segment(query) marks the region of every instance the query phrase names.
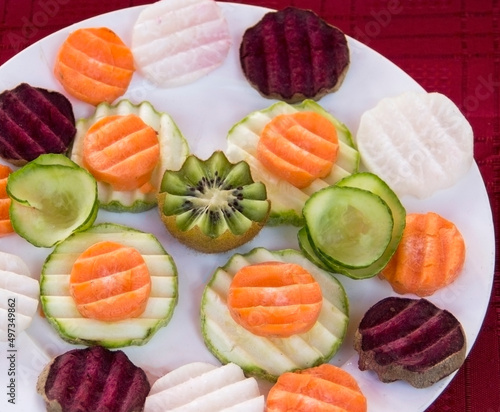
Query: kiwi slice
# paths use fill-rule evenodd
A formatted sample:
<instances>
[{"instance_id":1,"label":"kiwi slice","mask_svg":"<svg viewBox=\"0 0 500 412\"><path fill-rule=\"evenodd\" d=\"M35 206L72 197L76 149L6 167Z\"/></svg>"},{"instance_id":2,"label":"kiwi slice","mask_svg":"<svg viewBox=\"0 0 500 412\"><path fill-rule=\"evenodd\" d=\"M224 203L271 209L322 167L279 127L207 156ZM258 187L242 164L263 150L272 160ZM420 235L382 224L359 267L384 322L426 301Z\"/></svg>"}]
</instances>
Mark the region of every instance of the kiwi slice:
<instances>
[{"instance_id":1,"label":"kiwi slice","mask_svg":"<svg viewBox=\"0 0 500 412\"><path fill-rule=\"evenodd\" d=\"M202 160L194 155L189 155L180 170L176 171L167 170L163 176L158 197L158 204L161 218L167 229L175 238L189 247L205 253L215 253L224 252L237 247L251 240L265 224L269 216L270 206L265 185L260 182L254 182L248 165L244 160L234 164L230 162L222 151L216 151L206 160Z\"/></svg>"}]
</instances>

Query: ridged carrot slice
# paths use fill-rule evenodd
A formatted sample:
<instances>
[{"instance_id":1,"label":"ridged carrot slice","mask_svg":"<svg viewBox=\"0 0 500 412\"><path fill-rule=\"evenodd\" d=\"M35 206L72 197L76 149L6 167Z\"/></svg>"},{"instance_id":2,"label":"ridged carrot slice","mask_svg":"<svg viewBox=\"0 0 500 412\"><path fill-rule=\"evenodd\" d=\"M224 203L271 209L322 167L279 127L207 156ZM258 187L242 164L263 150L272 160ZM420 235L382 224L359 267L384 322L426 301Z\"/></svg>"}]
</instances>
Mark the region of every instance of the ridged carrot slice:
<instances>
[{"instance_id":1,"label":"ridged carrot slice","mask_svg":"<svg viewBox=\"0 0 500 412\"><path fill-rule=\"evenodd\" d=\"M89 129L83 140L83 164L97 180L110 184L115 190L122 191L134 190L146 185L152 188L148 183L160 157L160 147L156 131L145 123L139 116L132 114L123 116L117 115L105 117L93 124Z\"/></svg>"},{"instance_id":2,"label":"ridged carrot slice","mask_svg":"<svg viewBox=\"0 0 500 412\"><path fill-rule=\"evenodd\" d=\"M80 313L84 317L106 321L116 321L136 317L143 313L148 300L151 288L151 280L148 268L140 252L133 248L112 241L103 241L93 245L83 252L75 261L70 276L70 293L74 300Z\"/></svg>"},{"instance_id":3,"label":"ridged carrot slice","mask_svg":"<svg viewBox=\"0 0 500 412\"><path fill-rule=\"evenodd\" d=\"M135 69L132 52L124 42L111 30L105 27L83 28L70 33L61 46L56 57L54 69L54 74L68 93L81 100L94 105L104 102L110 103L125 93L130 83Z\"/></svg>"},{"instance_id":4,"label":"ridged carrot slice","mask_svg":"<svg viewBox=\"0 0 500 412\"><path fill-rule=\"evenodd\" d=\"M14 232L10 219L10 215L9 212L11 200L6 191L8 176L12 173L12 169L5 165L0 165L0 237L8 235Z\"/></svg>"},{"instance_id":5,"label":"ridged carrot slice","mask_svg":"<svg viewBox=\"0 0 500 412\"><path fill-rule=\"evenodd\" d=\"M380 276L388 281L398 294L412 293L422 297L431 295L437 291L453 282L459 275L464 265L466 253L465 242L456 225L433 211L421 214L417 213L407 214L406 225L398 248L386 267L382 271Z\"/></svg>"},{"instance_id":6,"label":"ridged carrot slice","mask_svg":"<svg viewBox=\"0 0 500 412\"><path fill-rule=\"evenodd\" d=\"M286 411L311 412L323 411L328 412L367 412L367 401L355 379L347 372L340 368L330 364L324 364L319 366L295 372L288 372L281 375L269 392L266 403L266 412L282 412Z\"/></svg>"},{"instance_id":7,"label":"ridged carrot slice","mask_svg":"<svg viewBox=\"0 0 500 412\"><path fill-rule=\"evenodd\" d=\"M338 140L336 128L328 119L315 112L300 111L292 114L282 114L275 117L265 126L261 133L257 148L257 159L269 170L279 177L299 188L308 187L315 179L327 176L336 160L338 151Z\"/></svg>"},{"instance_id":8,"label":"ridged carrot slice","mask_svg":"<svg viewBox=\"0 0 500 412\"><path fill-rule=\"evenodd\" d=\"M256 335L286 337L308 331L316 322L322 306L322 293L319 285L311 274L300 265L290 263L272 262L265 262L246 266L236 273L231 283L228 294L227 303L232 318L239 324Z\"/></svg>"}]
</instances>

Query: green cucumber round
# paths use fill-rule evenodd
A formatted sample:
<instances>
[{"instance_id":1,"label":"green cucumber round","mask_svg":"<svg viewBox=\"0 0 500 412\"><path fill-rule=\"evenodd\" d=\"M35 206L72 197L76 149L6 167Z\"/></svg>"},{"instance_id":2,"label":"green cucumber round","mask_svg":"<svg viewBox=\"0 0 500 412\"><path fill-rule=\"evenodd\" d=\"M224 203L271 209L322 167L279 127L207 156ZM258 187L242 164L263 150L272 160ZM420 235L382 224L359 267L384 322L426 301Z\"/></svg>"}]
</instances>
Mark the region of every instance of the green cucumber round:
<instances>
[{"instance_id":1,"label":"green cucumber round","mask_svg":"<svg viewBox=\"0 0 500 412\"><path fill-rule=\"evenodd\" d=\"M96 122L105 116L136 114L148 125L157 131L160 145L160 161L153 172L151 182L157 191L145 193L138 189L130 191L118 191L113 189L111 185L98 181L98 188L100 208L114 212L141 212L154 208L157 204L157 196L163 174L167 170L179 170L190 152L187 141L170 115L166 113L156 111L152 105L146 101L136 105L125 99L113 105L104 102L98 105L93 115L88 118L78 120L76 125L77 131L70 155L71 159L79 165L83 166L83 143L84 137L90 127Z\"/></svg>"},{"instance_id":2,"label":"green cucumber round","mask_svg":"<svg viewBox=\"0 0 500 412\"><path fill-rule=\"evenodd\" d=\"M349 187L332 186L314 193L307 202L303 211L306 222L306 226L312 243L321 256L337 265L349 268L363 268L370 265L381 257L390 242L394 223L391 211L387 204L378 196L369 191L357 188Z\"/></svg>"},{"instance_id":3,"label":"green cucumber round","mask_svg":"<svg viewBox=\"0 0 500 412\"><path fill-rule=\"evenodd\" d=\"M92 175L62 154L44 154L20 168L9 176L6 190L11 200L10 211L10 218L15 232L35 246L40 247L51 247L61 241L74 232L84 230L92 225L96 219L99 207L96 182Z\"/></svg>"},{"instance_id":4,"label":"green cucumber round","mask_svg":"<svg viewBox=\"0 0 500 412\"><path fill-rule=\"evenodd\" d=\"M294 250L269 251L263 248L256 248L245 254L234 254L226 264L215 271L204 291L201 304L201 329L206 346L223 364L231 362L238 364L247 374L274 382L282 373L314 366L329 361L337 351L342 343L346 333L348 322L348 299L342 284L329 273L317 267L298 251ZM227 296L232 278L243 266L270 261L276 261L299 264L311 273L320 285L323 293L323 304L318 321L308 332L285 338L268 338L255 335L236 323L231 316L226 304Z\"/></svg>"},{"instance_id":5,"label":"green cucumber round","mask_svg":"<svg viewBox=\"0 0 500 412\"><path fill-rule=\"evenodd\" d=\"M43 265L40 281L40 296L42 308L46 318L64 340L73 344L100 345L109 348L146 344L158 330L169 322L178 300L178 289L177 268L172 258L153 235L124 226L110 223L104 223L74 234L56 246ZM69 292L69 278L73 264L80 254L93 244L104 240L116 242L133 247L141 253L149 269L152 283L151 293L144 313L138 317L119 321L109 322L81 317L74 301Z\"/></svg>"},{"instance_id":6,"label":"green cucumber round","mask_svg":"<svg viewBox=\"0 0 500 412\"><path fill-rule=\"evenodd\" d=\"M278 102L265 109L253 112L233 126L228 133L227 140L228 144L226 153L229 160L233 162L244 160L249 164L255 181L262 181L266 186L268 193L268 197L271 201L271 213L266 225L273 226L288 224L301 227L304 222L302 211L304 204L311 194L322 188L333 184L345 177L358 171L360 160L360 154L354 146L351 134L348 128L313 100L304 100L301 104L293 105L283 102ZM309 186L303 189L299 189L287 182L278 178L269 172L265 168L256 158L256 149L260 134L266 124L279 114L289 114L297 111L313 111L318 113L330 120L336 128L339 140L339 148L338 157L330 174L325 179L318 179Z\"/></svg>"},{"instance_id":7,"label":"green cucumber round","mask_svg":"<svg viewBox=\"0 0 500 412\"><path fill-rule=\"evenodd\" d=\"M396 250L401 239L406 222L406 210L397 196L394 192L381 178L374 174L366 172L360 172L347 177L338 182L335 186L356 188L368 191L381 198L387 205L391 212L393 220L393 225L390 242L389 243L380 257L368 266L360 268L347 267L336 262L318 249L312 239L309 226L303 227L298 233L298 237L299 245L304 254L313 262L319 266L331 272L338 273L348 276L355 279L362 279L372 277L376 275L385 267Z\"/></svg>"}]
</instances>

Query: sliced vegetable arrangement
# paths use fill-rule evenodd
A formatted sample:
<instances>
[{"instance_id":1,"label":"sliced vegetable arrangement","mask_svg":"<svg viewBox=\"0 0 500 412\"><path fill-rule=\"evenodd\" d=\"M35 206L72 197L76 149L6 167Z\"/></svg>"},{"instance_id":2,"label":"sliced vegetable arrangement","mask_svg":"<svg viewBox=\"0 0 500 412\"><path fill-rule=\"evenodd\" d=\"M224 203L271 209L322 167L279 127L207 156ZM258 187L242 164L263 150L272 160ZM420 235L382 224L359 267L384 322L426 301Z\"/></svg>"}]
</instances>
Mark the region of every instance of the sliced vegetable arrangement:
<instances>
[{"instance_id":1,"label":"sliced vegetable arrangement","mask_svg":"<svg viewBox=\"0 0 500 412\"><path fill-rule=\"evenodd\" d=\"M349 317L348 310L348 299L342 286L331 274L317 267L296 250L269 251L263 248L257 248L245 254L234 254L226 264L216 270L204 290L201 305L201 326L204 340L209 350L223 363L233 362L240 366L247 374L274 381L284 372L315 366L328 361L338 350L345 336ZM259 336L236 322L231 315L228 303L231 283L238 272L250 266L255 270L255 265L263 265L264 271L257 271L258 275L266 278L265 265L283 264L301 267L300 272L309 272L320 286L323 298L319 315L316 322L308 331L299 333L295 325L286 325L286 314L281 313L282 306L271 306L267 309L258 307L258 300L275 300L276 295L280 294L279 288L269 288L267 293L256 297L255 312L274 317L284 325L279 329L296 332L287 337L272 336L274 332L263 336ZM296 315L300 318L306 316Z\"/></svg>"},{"instance_id":2,"label":"sliced vegetable arrangement","mask_svg":"<svg viewBox=\"0 0 500 412\"><path fill-rule=\"evenodd\" d=\"M163 175L166 170L179 170L189 153L188 144L172 117L166 113L160 113L147 101L135 104L126 99L113 104L102 103L97 106L93 115L77 121L77 132L70 156L72 160L83 167L88 167L98 181L100 208L117 212L141 212L155 207L157 203L157 196Z\"/></svg>"},{"instance_id":3,"label":"sliced vegetable arrangement","mask_svg":"<svg viewBox=\"0 0 500 412\"><path fill-rule=\"evenodd\" d=\"M108 348L145 344L158 330L169 322L178 300L177 269L173 260L154 236L128 227L109 223L96 225L86 230L72 235L56 246L43 265L40 282L42 308L45 316L62 338L73 344L100 345ZM85 267L92 268L89 273ZM137 270L141 275L137 277Z\"/></svg>"},{"instance_id":4,"label":"sliced vegetable arrangement","mask_svg":"<svg viewBox=\"0 0 500 412\"><path fill-rule=\"evenodd\" d=\"M311 100L304 100L301 104L291 105L284 102L278 102L264 109L253 112L232 127L228 133L227 140L227 155L230 161L234 162L244 160L250 165L253 178L258 181L262 181L266 186L271 204L271 211L268 224L272 226L283 224L291 224L297 226L302 226L304 222L302 214L302 209L307 199L316 191L335 183L344 177L358 171L360 160L360 154L354 146L349 129L317 103ZM312 112L316 114L299 115L315 119L319 115L329 121L335 129L338 142L338 150L330 171L325 176L312 179L312 183L303 188L297 187L282 177L272 172L278 170L289 170L294 168L290 165L283 167L288 161L281 159L275 160L275 164L270 166L271 170L262 164L257 151L262 134L267 125L276 117L280 115L293 115L288 119L295 117L297 112ZM295 133L296 138L303 140L303 144L314 147L318 138L315 134L308 133L301 128L299 134ZM301 167L305 167L315 162L300 160L300 157L294 156L293 162ZM322 119L322 130L327 130L330 137L333 133L332 127ZM281 144L277 143L274 147L279 148ZM324 141L320 140L321 144L328 145ZM303 149L298 152L304 155ZM326 173L327 168L320 175Z\"/></svg>"}]
</instances>

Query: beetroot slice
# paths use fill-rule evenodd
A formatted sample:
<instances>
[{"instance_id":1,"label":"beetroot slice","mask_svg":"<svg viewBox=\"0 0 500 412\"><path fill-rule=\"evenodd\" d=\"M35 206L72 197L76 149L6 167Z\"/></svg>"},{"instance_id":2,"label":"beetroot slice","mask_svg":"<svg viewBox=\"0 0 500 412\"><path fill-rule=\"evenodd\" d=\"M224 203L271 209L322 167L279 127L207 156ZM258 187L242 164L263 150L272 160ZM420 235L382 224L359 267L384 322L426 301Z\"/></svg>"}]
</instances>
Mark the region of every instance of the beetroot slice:
<instances>
[{"instance_id":1,"label":"beetroot slice","mask_svg":"<svg viewBox=\"0 0 500 412\"><path fill-rule=\"evenodd\" d=\"M46 153L55 153L62 154L66 153L76 134L75 119L72 106L69 100L60 93L32 86L26 83L22 83L12 90L6 90L0 94L0 157L16 165L22 165Z\"/></svg>"},{"instance_id":2,"label":"beetroot slice","mask_svg":"<svg viewBox=\"0 0 500 412\"><path fill-rule=\"evenodd\" d=\"M364 315L355 334L354 346L359 355L358 365L361 370L374 370L382 382L391 382L397 380L405 380L415 387L428 387L456 370L464 363L466 350L466 338L461 324L450 312L440 309L426 299L415 299L395 297L388 297L375 304Z\"/></svg>"},{"instance_id":3,"label":"beetroot slice","mask_svg":"<svg viewBox=\"0 0 500 412\"><path fill-rule=\"evenodd\" d=\"M88 347L88 348L71 350L57 357L47 365L38 380L37 390L45 399L48 411L55 410L61 410L65 412L108 411L124 412L143 411L145 400L150 390L150 384L143 370L133 364L121 350L112 351L99 346Z\"/></svg>"},{"instance_id":4,"label":"beetroot slice","mask_svg":"<svg viewBox=\"0 0 500 412\"><path fill-rule=\"evenodd\" d=\"M307 98L316 100L328 93L336 90L340 87L350 62L349 50L346 37L342 31L327 23L312 11L292 7L288 7L282 10L265 14L259 22L245 31L240 45L239 56L242 69L249 83L265 97L278 98L291 104Z\"/></svg>"}]
</instances>

